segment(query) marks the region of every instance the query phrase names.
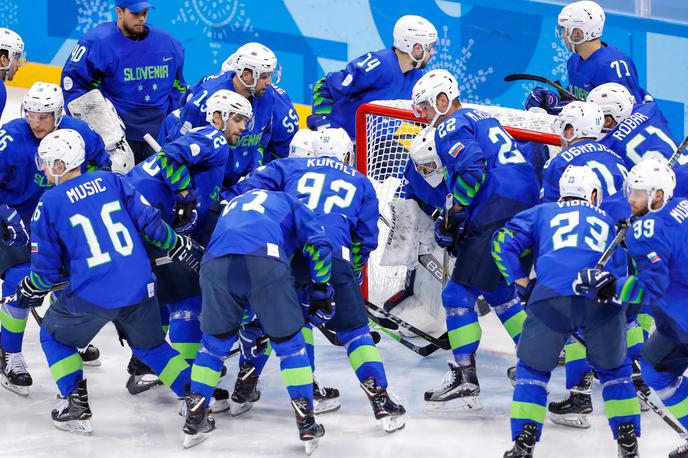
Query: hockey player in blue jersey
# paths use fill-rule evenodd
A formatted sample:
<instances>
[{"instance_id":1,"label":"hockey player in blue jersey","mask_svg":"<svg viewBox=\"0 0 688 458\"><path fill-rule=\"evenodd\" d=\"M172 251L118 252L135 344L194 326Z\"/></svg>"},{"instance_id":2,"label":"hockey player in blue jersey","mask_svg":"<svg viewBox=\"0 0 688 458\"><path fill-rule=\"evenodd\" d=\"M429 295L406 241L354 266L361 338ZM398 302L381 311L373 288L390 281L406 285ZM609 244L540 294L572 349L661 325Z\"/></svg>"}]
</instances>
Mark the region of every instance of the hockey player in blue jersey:
<instances>
[{"instance_id":1,"label":"hockey player in blue jersey","mask_svg":"<svg viewBox=\"0 0 688 458\"><path fill-rule=\"evenodd\" d=\"M276 57L270 49L259 43L247 43L239 48L234 55L233 69L201 84L192 97L182 108L178 125L170 131L167 141L171 141L191 129L205 124L206 99L220 89L231 90L245 97L252 103L253 119L238 142L231 149L224 180L224 188L234 184L254 169L263 164L265 150L269 141L275 102L275 93L271 87L273 80L279 80L279 71Z\"/></svg>"},{"instance_id":2,"label":"hockey player in blue jersey","mask_svg":"<svg viewBox=\"0 0 688 458\"><path fill-rule=\"evenodd\" d=\"M142 138L147 132L157 137L162 121L168 113L179 107L186 84L183 77L184 49L176 39L161 29L146 24L149 10L152 6L151 2L132 0L116 0L117 21L100 24L81 38L72 51L62 71L61 83L69 111L72 103L96 88L112 104L126 127L126 139L134 153L136 163L142 161L152 152Z\"/></svg>"},{"instance_id":3,"label":"hockey player in blue jersey","mask_svg":"<svg viewBox=\"0 0 688 458\"><path fill-rule=\"evenodd\" d=\"M35 157L41 139L52 132L67 128L73 129L79 132L86 144L86 157L81 167L84 172L88 169L110 170L110 160L100 136L85 122L63 115L63 101L61 89L55 84L36 82L25 95L22 104L23 117L11 121L0 127L0 201L2 209L3 231L3 241L0 247L0 274L3 278L2 291L4 297L14 294L16 283L28 273L30 257L27 241L30 217L40 197L51 185L36 168ZM3 327L0 333L1 361L0 381L4 387L22 395L27 395L32 381L21 354L23 338L28 316L28 310L17 308L15 301L9 301L0 308L0 321ZM86 362L98 364L96 360Z\"/></svg>"},{"instance_id":4,"label":"hockey player in blue jersey","mask_svg":"<svg viewBox=\"0 0 688 458\"><path fill-rule=\"evenodd\" d=\"M443 187L443 192L452 196L453 207L436 220L435 241L442 247L446 247L457 259L451 278L442 293L442 302L445 308L447 329L454 359L450 364L450 371L440 387L425 393L426 408L430 410L476 410L482 408L478 396L480 392L474 357L480 341L481 331L474 305L480 294L492 306L512 338L517 342L525 315L513 286L505 283L491 259L483 255L490 250L492 233L517 212L536 204L538 182L536 174L496 119L481 111L463 107L459 101L458 83L447 70L434 70L423 76L413 89L414 110L430 121L430 127L438 126L435 131L428 129L420 133L421 139L413 142L412 159L420 157L418 150L424 150L422 162L414 162L414 166L432 187Z\"/></svg>"},{"instance_id":5,"label":"hockey player in blue jersey","mask_svg":"<svg viewBox=\"0 0 688 458\"><path fill-rule=\"evenodd\" d=\"M227 90L218 90L207 100L206 125L192 129L174 141L164 145L159 152L134 168L126 177L127 181L155 207L159 209L164 220L173 226L178 233L190 234L202 244L206 244L212 229L205 229L206 224L214 226L214 221L208 221L211 207L216 204L229 155L229 148L238 142L252 116L251 105L243 96ZM169 309L169 337L172 344L189 362L193 362L201 339L199 316L201 307L200 287L197 276L174 263L154 268L159 288L159 304ZM146 389L153 383L143 377L148 371L133 357L129 368L130 376L127 386L131 393L137 393ZM152 257L159 257L165 254L153 249Z\"/></svg>"},{"instance_id":6,"label":"hockey player in blue jersey","mask_svg":"<svg viewBox=\"0 0 688 458\"><path fill-rule=\"evenodd\" d=\"M688 261L688 243L686 239L688 215L688 200L672 197L677 179L665 160L658 158L646 158L631 169L626 184L626 192L635 219L626 237L627 248L635 263L637 270L635 274L620 276L608 271L591 268L580 272L578 282L580 292L589 292L603 301L613 301L606 307L614 307L617 301L634 310L648 304L655 320L656 328L642 349L641 365L644 378L670 412L684 427L688 427L688 415L684 406L688 401L688 379L683 375L688 367L688 328L686 310L688 294L688 283L685 266ZM688 443L685 443L669 454L670 458L688 458Z\"/></svg>"},{"instance_id":7,"label":"hockey player in blue jersey","mask_svg":"<svg viewBox=\"0 0 688 458\"><path fill-rule=\"evenodd\" d=\"M187 237L175 234L172 228L161 220L159 212L148 204L142 196L115 174L99 171L81 174L81 164L85 161L83 140L76 130L62 129L45 136L38 148L37 164L53 187L42 195L31 218L31 271L17 285L17 306L23 308L39 307L52 288L61 281L70 281L64 292L54 300L43 319L40 336L43 350L60 392L59 402L51 414L54 426L66 431L88 433L92 431L87 389L77 348L86 346L106 323L113 321L121 339L127 340L133 351L156 371L178 396L183 396L190 381L190 367L178 353L164 341L155 293L155 281L144 245L144 240L166 251L171 261L181 261L187 268L198 271L203 249Z\"/></svg>"},{"instance_id":8,"label":"hockey player in blue jersey","mask_svg":"<svg viewBox=\"0 0 688 458\"><path fill-rule=\"evenodd\" d=\"M205 439L208 433L214 429L214 421L208 413L209 400L219 380L224 359L230 351L240 327L245 308L249 304L259 319L280 361L282 376L294 409L300 436L308 453L324 433L324 428L315 422L313 414L313 377L301 330L305 322L288 262L298 248L308 261L311 280L306 289L310 305L309 312L325 321L335 312L334 294L330 281L332 269L332 248L314 213L298 200L287 193L255 190L236 197L226 205L214 231L202 262L200 279L203 299L201 318L203 337L192 371L191 395L186 398L187 411L184 446L190 447Z\"/></svg>"},{"instance_id":9,"label":"hockey player in blue jersey","mask_svg":"<svg viewBox=\"0 0 688 458\"><path fill-rule=\"evenodd\" d=\"M26 63L26 54L24 50L24 42L18 33L6 28L0 28L0 117L2 116L6 103L7 95L5 86L5 82L12 81L19 68Z\"/></svg>"},{"instance_id":10,"label":"hockey player in blue jersey","mask_svg":"<svg viewBox=\"0 0 688 458\"><path fill-rule=\"evenodd\" d=\"M381 358L370 333L364 302L359 285L359 280L370 253L378 246L378 202L373 186L367 178L351 167L350 162L353 157L353 146L346 132L340 128L325 128L320 131L313 141L313 158L289 158L274 161L236 185L234 192L242 192L251 188L283 191L299 199L315 212L333 248L333 262L332 281L335 301L338 305L334 316L324 326L335 332L339 340L346 349L352 367L371 403L375 418L381 421L384 431L391 432L404 427L403 415L406 410L390 398L387 392L387 379ZM307 279L300 279L299 271L305 269L294 268L297 283L307 283ZM311 325L320 325L320 320L316 317L311 319Z\"/></svg>"},{"instance_id":11,"label":"hockey player in blue jersey","mask_svg":"<svg viewBox=\"0 0 688 458\"><path fill-rule=\"evenodd\" d=\"M316 82L313 88L312 114L307 118L308 128L315 130L326 127L343 127L352 139L355 137L355 121L357 108L362 104L376 100L389 99L410 99L413 87L422 75L422 70L427 65L433 54L433 48L438 36L436 28L429 21L419 16L407 15L401 17L395 24L393 32L393 47L367 53L349 63L345 69L335 72L331 72Z\"/></svg>"},{"instance_id":12,"label":"hockey player in blue jersey","mask_svg":"<svg viewBox=\"0 0 688 458\"><path fill-rule=\"evenodd\" d=\"M622 157L627 168L631 168L649 154L669 159L677 149L666 120L655 102L636 103L635 99L625 87L617 83L605 83L590 91L586 101L594 103L601 108L605 117L603 129L604 136L600 138L599 142ZM679 165L688 164L688 155L684 154L678 160Z\"/></svg>"},{"instance_id":13,"label":"hockey player in blue jersey","mask_svg":"<svg viewBox=\"0 0 688 458\"><path fill-rule=\"evenodd\" d=\"M495 262L507 282L529 291L528 313L517 349L518 360L511 416L511 431L515 446L504 454L505 458L532 458L536 441L540 440L546 412L547 386L552 370L557 366L559 354L570 334L580 328L588 347L588 356L602 383L606 412L613 435L618 442L618 457L638 457L637 438L640 434L640 407L631 378L631 364L626 355L626 319L624 309L619 305L600 303L590 294L578 296L572 285L580 269L594 265L613 239L615 223L599 206L603 194L600 180L589 166L571 166L560 177L559 201L542 204L518 214L494 235L492 253ZM613 260L615 273L625 273L625 256L619 250ZM530 281L531 264L524 261L524 253L535 252L534 267L537 278Z\"/></svg>"},{"instance_id":14,"label":"hockey player in blue jersey","mask_svg":"<svg viewBox=\"0 0 688 458\"><path fill-rule=\"evenodd\" d=\"M289 153L289 147L292 139L299 128L299 117L297 112L287 93L280 87L273 85L271 88L274 93L274 104L269 141L267 144L264 157L262 163L266 164L275 159L288 157Z\"/></svg>"},{"instance_id":15,"label":"hockey player in blue jersey","mask_svg":"<svg viewBox=\"0 0 688 458\"><path fill-rule=\"evenodd\" d=\"M636 68L632 60L616 48L601 41L605 20L604 10L596 3L588 0L571 3L562 9L558 17L558 33L568 49L573 53L567 60L568 90L580 100L585 100L591 90L605 83L616 82L626 87L639 104L653 99L640 85ZM525 108L539 107L551 114L557 114L567 102L560 100L557 93L537 86L530 94L525 103Z\"/></svg>"}]
</instances>

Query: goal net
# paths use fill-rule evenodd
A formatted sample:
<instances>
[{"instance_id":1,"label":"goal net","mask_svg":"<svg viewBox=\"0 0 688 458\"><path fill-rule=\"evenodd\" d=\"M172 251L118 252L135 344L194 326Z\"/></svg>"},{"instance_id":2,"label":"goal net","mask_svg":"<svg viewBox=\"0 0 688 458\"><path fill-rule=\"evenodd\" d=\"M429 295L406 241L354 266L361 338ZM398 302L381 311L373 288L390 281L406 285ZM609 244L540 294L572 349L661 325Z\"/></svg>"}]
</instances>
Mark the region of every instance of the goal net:
<instances>
[{"instance_id":1,"label":"goal net","mask_svg":"<svg viewBox=\"0 0 688 458\"><path fill-rule=\"evenodd\" d=\"M409 148L414 138L428 123L416 117L411 108L411 100L391 100L364 104L358 109L356 121L356 147L357 169L371 180L379 200L379 210L383 218L377 223L380 230L378 249L371 253L363 286L364 293L371 302L381 306L394 295L404 288L407 270L405 266L382 266L380 262L389 231L388 226L381 220L392 221L389 203L396 198L403 189L403 172L409 156ZM559 145L559 137L552 132L551 125L555 116L499 107L463 104L464 107L476 108L491 114L500 121L510 135L518 140L536 142L551 145Z\"/></svg>"}]
</instances>

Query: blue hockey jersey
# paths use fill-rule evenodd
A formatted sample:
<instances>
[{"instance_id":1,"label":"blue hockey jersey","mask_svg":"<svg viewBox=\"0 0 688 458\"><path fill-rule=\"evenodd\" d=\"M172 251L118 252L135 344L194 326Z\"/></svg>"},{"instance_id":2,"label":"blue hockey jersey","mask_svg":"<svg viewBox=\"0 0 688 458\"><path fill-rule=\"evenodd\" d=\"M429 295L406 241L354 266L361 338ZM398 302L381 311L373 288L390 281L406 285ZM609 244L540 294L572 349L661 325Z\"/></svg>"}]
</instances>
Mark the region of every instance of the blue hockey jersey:
<instances>
[{"instance_id":1,"label":"blue hockey jersey","mask_svg":"<svg viewBox=\"0 0 688 458\"><path fill-rule=\"evenodd\" d=\"M501 273L509 285L518 279L529 276L531 268L523 262L525 255L532 251L537 279L529 300L533 302L554 297L576 296L572 284L581 269L594 266L614 237L615 233L615 224L604 211L582 200L569 200L571 201L545 203L519 213L502 228L494 234L492 255ZM618 249L608 268L619 276L625 274L625 255Z\"/></svg>"},{"instance_id":2,"label":"blue hockey jersey","mask_svg":"<svg viewBox=\"0 0 688 458\"><path fill-rule=\"evenodd\" d=\"M615 47L602 43L602 47L594 52L585 60L575 53L570 56L567 62L568 77L569 81L568 90L580 99L585 100L592 89L605 83L614 82L625 86L634 97L638 103L642 103L648 92L640 86L636 68L632 60Z\"/></svg>"},{"instance_id":3,"label":"blue hockey jersey","mask_svg":"<svg viewBox=\"0 0 688 458\"><path fill-rule=\"evenodd\" d=\"M104 97L112 102L126 127L126 138L141 142L146 132L156 137L165 116L180 105L181 97L186 88L183 77L184 49L176 39L161 29L146 25L147 34L141 41L125 37L113 21L99 25L84 35L75 46L63 69L61 83L65 98L65 109L69 102L95 88L99 88Z\"/></svg>"},{"instance_id":4,"label":"blue hockey jersey","mask_svg":"<svg viewBox=\"0 0 688 458\"><path fill-rule=\"evenodd\" d=\"M292 157L273 161L236 185L233 189L233 193L242 193L251 189L263 189L275 191L283 191L297 198L315 212L329 239L333 248L333 256L353 264L355 269L361 269L367 260L369 253L378 247L378 200L371 182L363 175L355 169L338 160L329 157L307 158Z\"/></svg>"},{"instance_id":5,"label":"blue hockey jersey","mask_svg":"<svg viewBox=\"0 0 688 458\"><path fill-rule=\"evenodd\" d=\"M632 114L608 132L599 142L623 158L628 170L640 162L647 153L659 155L669 159L678 148L672 137L666 120L655 102L634 104ZM684 154L680 160L680 164L688 164L688 154Z\"/></svg>"},{"instance_id":6,"label":"blue hockey jersey","mask_svg":"<svg viewBox=\"0 0 688 458\"><path fill-rule=\"evenodd\" d=\"M662 334L684 344L688 344L688 267L688 200L681 198L673 198L657 213L649 213L634 222L626 237L627 250L633 258L637 269L637 274L619 278L616 285L617 296L621 301L636 304L649 305L658 330Z\"/></svg>"},{"instance_id":7,"label":"blue hockey jersey","mask_svg":"<svg viewBox=\"0 0 688 458\"><path fill-rule=\"evenodd\" d=\"M444 170L444 181L448 193L453 195L455 202L468 210L467 233L477 232L486 227L509 218L521 210L529 208L537 202L538 194L538 181L535 171L516 147L513 140L496 119L484 112L470 108L461 108L453 113L438 126L435 133L435 142Z\"/></svg>"},{"instance_id":8,"label":"blue hockey jersey","mask_svg":"<svg viewBox=\"0 0 688 458\"><path fill-rule=\"evenodd\" d=\"M274 159L287 157L289 154L289 148L291 141L299 127L299 118L295 108L288 95L283 89L273 85L270 90L274 91L274 108L271 123L271 129L263 162L264 165Z\"/></svg>"},{"instance_id":9,"label":"blue hockey jersey","mask_svg":"<svg viewBox=\"0 0 688 458\"><path fill-rule=\"evenodd\" d=\"M316 83L313 89L313 99L312 110L313 114L325 115L331 123L331 127L340 127L345 129L351 138L355 138L355 123L356 111L361 104L377 100L411 99L414 85L422 77L422 71L418 69L413 69L405 73L402 72L393 47L377 51L370 52L353 60L342 70L329 73Z\"/></svg>"},{"instance_id":10,"label":"blue hockey jersey","mask_svg":"<svg viewBox=\"0 0 688 458\"><path fill-rule=\"evenodd\" d=\"M173 212L175 204L175 195L179 190L190 189L198 191L198 221L195 228L203 227L211 206L218 198L229 153L228 144L223 134L217 128L208 125L193 129L173 142L164 145L161 152L152 156L132 169L126 176L126 180L150 202L161 211L164 220L169 223L173 223Z\"/></svg>"},{"instance_id":11,"label":"blue hockey jersey","mask_svg":"<svg viewBox=\"0 0 688 458\"><path fill-rule=\"evenodd\" d=\"M331 246L315 214L301 202L287 193L261 190L253 190L232 199L224 208L213 233L203 258L203 263L215 258L230 254L248 255L274 258L288 264L296 248L301 248L309 264L313 281L318 282L329 281L331 273Z\"/></svg>"},{"instance_id":12,"label":"blue hockey jersey","mask_svg":"<svg viewBox=\"0 0 688 458\"><path fill-rule=\"evenodd\" d=\"M0 81L0 118L2 115L6 104L7 94L6 89L3 81Z\"/></svg>"},{"instance_id":13,"label":"blue hockey jersey","mask_svg":"<svg viewBox=\"0 0 688 458\"><path fill-rule=\"evenodd\" d=\"M33 133L27 121L21 117L11 121L0 127L0 201L16 209L27 225L39 199L45 190L51 186L41 171L37 170L35 159L40 141ZM63 116L58 128L69 128L77 131L84 138L85 148L85 161L81 167L82 172L89 170L109 170L111 166L110 158L102 139L86 122L67 116Z\"/></svg>"},{"instance_id":14,"label":"blue hockey jersey","mask_svg":"<svg viewBox=\"0 0 688 458\"><path fill-rule=\"evenodd\" d=\"M119 308L137 304L155 295L154 279L140 233L159 248L168 250L174 246L176 236L172 228L160 219L159 212L148 204L142 196L115 174L107 172L91 172L66 181L44 193L37 206L31 221L31 245L32 257L30 278L37 287L47 289L62 279L60 273L63 266L70 272L69 285L64 294L73 297L77 313L102 308Z\"/></svg>"},{"instance_id":15,"label":"blue hockey jersey","mask_svg":"<svg viewBox=\"0 0 688 458\"><path fill-rule=\"evenodd\" d=\"M601 208L605 210L614 221L631 216L631 210L623 194L623 184L628 172L621 157L596 141L590 140L584 140L564 149L556 156L547 162L543 171L541 197L542 202L553 202L559 200L559 181L565 170L570 165L589 165L597 175L602 186L603 196Z\"/></svg>"}]
</instances>

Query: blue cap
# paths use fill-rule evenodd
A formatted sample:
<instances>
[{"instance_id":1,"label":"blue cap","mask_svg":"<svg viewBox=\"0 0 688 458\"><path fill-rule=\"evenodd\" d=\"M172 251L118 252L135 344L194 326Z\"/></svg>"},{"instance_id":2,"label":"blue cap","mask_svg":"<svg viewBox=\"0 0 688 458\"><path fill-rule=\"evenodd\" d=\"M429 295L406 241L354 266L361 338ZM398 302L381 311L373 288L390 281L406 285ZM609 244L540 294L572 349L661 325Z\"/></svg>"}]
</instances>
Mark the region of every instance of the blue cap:
<instances>
[{"instance_id":1,"label":"blue cap","mask_svg":"<svg viewBox=\"0 0 688 458\"><path fill-rule=\"evenodd\" d=\"M135 13L139 13L142 10L155 7L151 3L147 1L127 0L116 0L116 7L121 8L126 8L130 10Z\"/></svg>"}]
</instances>

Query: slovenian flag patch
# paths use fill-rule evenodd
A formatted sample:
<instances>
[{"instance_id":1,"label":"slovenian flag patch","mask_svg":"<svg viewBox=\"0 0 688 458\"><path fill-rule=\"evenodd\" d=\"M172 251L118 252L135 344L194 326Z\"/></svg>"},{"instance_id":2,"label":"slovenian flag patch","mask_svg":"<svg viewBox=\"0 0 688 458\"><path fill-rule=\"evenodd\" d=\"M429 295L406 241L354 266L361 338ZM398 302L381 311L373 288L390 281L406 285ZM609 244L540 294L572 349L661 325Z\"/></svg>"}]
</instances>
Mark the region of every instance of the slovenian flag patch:
<instances>
[{"instance_id":1,"label":"slovenian flag patch","mask_svg":"<svg viewBox=\"0 0 688 458\"><path fill-rule=\"evenodd\" d=\"M457 142L457 143L453 145L451 149L449 154L453 157L456 158L459 152L464 149L464 145L460 142Z\"/></svg>"},{"instance_id":2,"label":"slovenian flag patch","mask_svg":"<svg viewBox=\"0 0 688 458\"><path fill-rule=\"evenodd\" d=\"M656 252L649 252L651 253L647 254L647 258L649 259L651 263L655 263L661 261L661 259Z\"/></svg>"},{"instance_id":3,"label":"slovenian flag patch","mask_svg":"<svg viewBox=\"0 0 688 458\"><path fill-rule=\"evenodd\" d=\"M38 251L38 244L34 242L32 242L31 245L31 252L33 253L37 253Z\"/></svg>"}]
</instances>

